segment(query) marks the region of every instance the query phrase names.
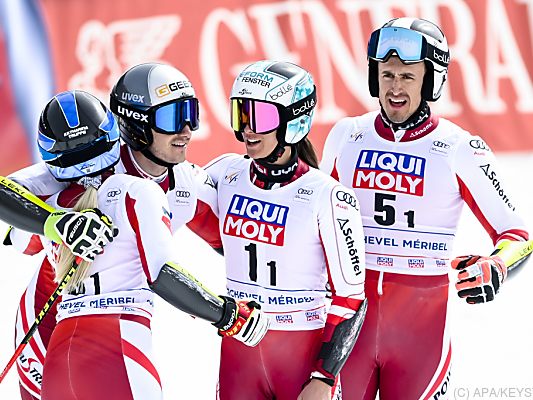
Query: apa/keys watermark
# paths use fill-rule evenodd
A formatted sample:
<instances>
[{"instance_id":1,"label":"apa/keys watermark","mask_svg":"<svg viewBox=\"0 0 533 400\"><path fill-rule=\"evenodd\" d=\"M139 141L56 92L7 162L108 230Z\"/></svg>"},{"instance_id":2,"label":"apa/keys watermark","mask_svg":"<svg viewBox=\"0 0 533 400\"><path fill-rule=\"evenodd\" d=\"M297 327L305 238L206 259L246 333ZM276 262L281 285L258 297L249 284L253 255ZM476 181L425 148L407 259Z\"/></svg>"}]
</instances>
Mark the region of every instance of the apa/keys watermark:
<instances>
[{"instance_id":1,"label":"apa/keys watermark","mask_svg":"<svg viewBox=\"0 0 533 400\"><path fill-rule=\"evenodd\" d=\"M510 386L508 387L490 387L455 387L453 394L455 400L486 399L533 399L533 386L529 387Z\"/></svg>"}]
</instances>

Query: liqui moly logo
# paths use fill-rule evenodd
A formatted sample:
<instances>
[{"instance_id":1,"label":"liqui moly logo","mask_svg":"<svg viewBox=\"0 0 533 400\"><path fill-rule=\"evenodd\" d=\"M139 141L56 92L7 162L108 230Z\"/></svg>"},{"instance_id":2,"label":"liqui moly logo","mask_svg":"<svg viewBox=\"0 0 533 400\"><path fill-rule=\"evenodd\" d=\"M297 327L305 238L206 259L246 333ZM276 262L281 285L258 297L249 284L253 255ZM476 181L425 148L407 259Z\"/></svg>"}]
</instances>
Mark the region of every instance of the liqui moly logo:
<instances>
[{"instance_id":1,"label":"liqui moly logo","mask_svg":"<svg viewBox=\"0 0 533 400\"><path fill-rule=\"evenodd\" d=\"M353 181L353 187L357 188L382 190L419 196L423 196L423 188L426 159L406 154L372 150L363 150L359 155L356 165Z\"/></svg>"},{"instance_id":2,"label":"liqui moly logo","mask_svg":"<svg viewBox=\"0 0 533 400\"><path fill-rule=\"evenodd\" d=\"M232 199L229 206L224 223L223 233L229 235L279 246L284 245L284 237L286 221L289 208L275 204L235 194Z\"/></svg>"}]
</instances>

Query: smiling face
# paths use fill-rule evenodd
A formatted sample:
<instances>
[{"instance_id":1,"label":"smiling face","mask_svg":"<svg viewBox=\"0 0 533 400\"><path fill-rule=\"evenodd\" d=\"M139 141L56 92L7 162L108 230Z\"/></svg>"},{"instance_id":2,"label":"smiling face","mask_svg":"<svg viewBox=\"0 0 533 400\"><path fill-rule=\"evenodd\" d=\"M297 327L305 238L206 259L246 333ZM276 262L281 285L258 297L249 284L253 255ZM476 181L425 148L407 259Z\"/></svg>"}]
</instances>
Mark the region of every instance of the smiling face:
<instances>
[{"instance_id":1,"label":"smiling face","mask_svg":"<svg viewBox=\"0 0 533 400\"><path fill-rule=\"evenodd\" d=\"M274 150L278 144L277 137L277 130L264 134L256 134L246 125L243 132L244 143L245 143L247 155L254 159L260 159L269 156ZM283 154L274 164L283 164L289 161L291 151L285 151Z\"/></svg>"},{"instance_id":2,"label":"smiling face","mask_svg":"<svg viewBox=\"0 0 533 400\"><path fill-rule=\"evenodd\" d=\"M421 94L425 68L424 62L420 62L412 64L405 64L397 57L392 56L385 62L378 62L379 98L380 102L388 118L395 123L403 123L416 111L422 100Z\"/></svg>"},{"instance_id":3,"label":"smiling face","mask_svg":"<svg viewBox=\"0 0 533 400\"><path fill-rule=\"evenodd\" d=\"M191 138L191 130L187 124L180 133L171 135L158 133L152 130L153 138L153 142L149 148L153 155L166 162L176 164L185 161L186 157L186 151Z\"/></svg>"}]
</instances>

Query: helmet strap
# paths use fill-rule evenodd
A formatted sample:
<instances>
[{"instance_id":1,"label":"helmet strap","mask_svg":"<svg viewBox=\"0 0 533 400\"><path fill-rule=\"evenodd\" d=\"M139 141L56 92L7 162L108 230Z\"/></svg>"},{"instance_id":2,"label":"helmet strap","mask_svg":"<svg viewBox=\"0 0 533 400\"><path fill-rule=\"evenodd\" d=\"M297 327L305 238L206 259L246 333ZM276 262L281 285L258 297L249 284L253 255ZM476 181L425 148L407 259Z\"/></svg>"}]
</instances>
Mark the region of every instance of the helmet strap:
<instances>
[{"instance_id":1,"label":"helmet strap","mask_svg":"<svg viewBox=\"0 0 533 400\"><path fill-rule=\"evenodd\" d=\"M260 159L256 159L252 161L252 171L258 178L260 180L266 183L281 183L290 181L294 174L298 165L298 155L295 144L290 146L291 156L287 163L281 164L274 164L267 161L267 157Z\"/></svg>"},{"instance_id":2,"label":"helmet strap","mask_svg":"<svg viewBox=\"0 0 533 400\"><path fill-rule=\"evenodd\" d=\"M381 104L381 116L386 125L390 127L393 131L402 130L408 130L413 129L419 126L427 120L431 115L430 108L426 100L422 100L419 106L415 112L405 121L400 123L395 123L390 120L387 115Z\"/></svg>"},{"instance_id":3,"label":"helmet strap","mask_svg":"<svg viewBox=\"0 0 533 400\"><path fill-rule=\"evenodd\" d=\"M169 185L169 190L171 190L175 188L175 179L173 171L173 167L179 163L169 163L161 159L156 156L147 148L146 148L142 150L140 150L143 155L151 161L161 166L167 167L168 169Z\"/></svg>"}]
</instances>

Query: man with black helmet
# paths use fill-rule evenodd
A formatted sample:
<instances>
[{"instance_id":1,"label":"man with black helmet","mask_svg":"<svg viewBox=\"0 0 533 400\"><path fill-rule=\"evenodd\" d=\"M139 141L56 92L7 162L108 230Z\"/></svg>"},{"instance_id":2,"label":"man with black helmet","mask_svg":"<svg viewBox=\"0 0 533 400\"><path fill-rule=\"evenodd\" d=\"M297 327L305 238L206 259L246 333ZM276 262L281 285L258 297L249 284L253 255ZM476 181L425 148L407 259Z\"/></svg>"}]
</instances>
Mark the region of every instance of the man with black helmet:
<instances>
[{"instance_id":1,"label":"man with black helmet","mask_svg":"<svg viewBox=\"0 0 533 400\"><path fill-rule=\"evenodd\" d=\"M198 129L199 123L198 101L191 83L184 74L172 66L156 63L147 63L132 67L120 77L111 94L111 108L118 118L120 135L126 144L120 147L120 159L114 171L152 180L159 184L167 194L172 217L171 226L173 232L185 224L210 244L216 250L222 254L222 246L218 229L216 194L211 179L200 167L185 161L187 147L193 131ZM34 315L38 313L56 286L53 280L54 275L50 263L44 262L42 268L37 272L20 304L21 311L17 325L19 335L25 333L24 326L30 325ZM67 183L58 182L43 163L39 163L13 174L9 177L37 195L46 197L63 190ZM101 215L92 210L85 213L70 212L47 220L45 232L52 232L48 235L53 241L56 236L66 237L74 225L74 219L90 223L99 223ZM24 399L37 399L40 391L40 376L30 373L25 362L26 358L19 358L22 395ZM92 244L91 252L80 254L91 260L112 238L112 228L100 222L102 233L96 239L84 234L77 239ZM41 325L33 341L40 344L38 361L43 361L49 337L55 325L54 308ZM28 240L28 235L17 235L17 230L12 230L5 239L4 244L13 244L27 253L37 251L32 247L36 240Z\"/></svg>"},{"instance_id":2,"label":"man with black helmet","mask_svg":"<svg viewBox=\"0 0 533 400\"><path fill-rule=\"evenodd\" d=\"M365 233L367 272L365 291L369 302L367 315L358 341L342 372L343 395L349 399L374 399L378 391L381 399L445 398L449 380L451 350L447 324L448 269L450 265L459 272L456 286L459 296L471 304L492 301L509 272L523 261L531 246L525 226L498 178L494 155L480 137L472 135L451 122L432 114L428 102L440 98L450 59L446 37L436 24L418 18L397 18L372 33L368 44L369 86L371 96L379 98L381 110L356 117L342 119L332 129L325 144L321 168L347 186L353 187L360 202ZM496 250L488 257L470 255L451 259L453 241L464 202L468 205L490 235Z\"/></svg>"}]
</instances>

